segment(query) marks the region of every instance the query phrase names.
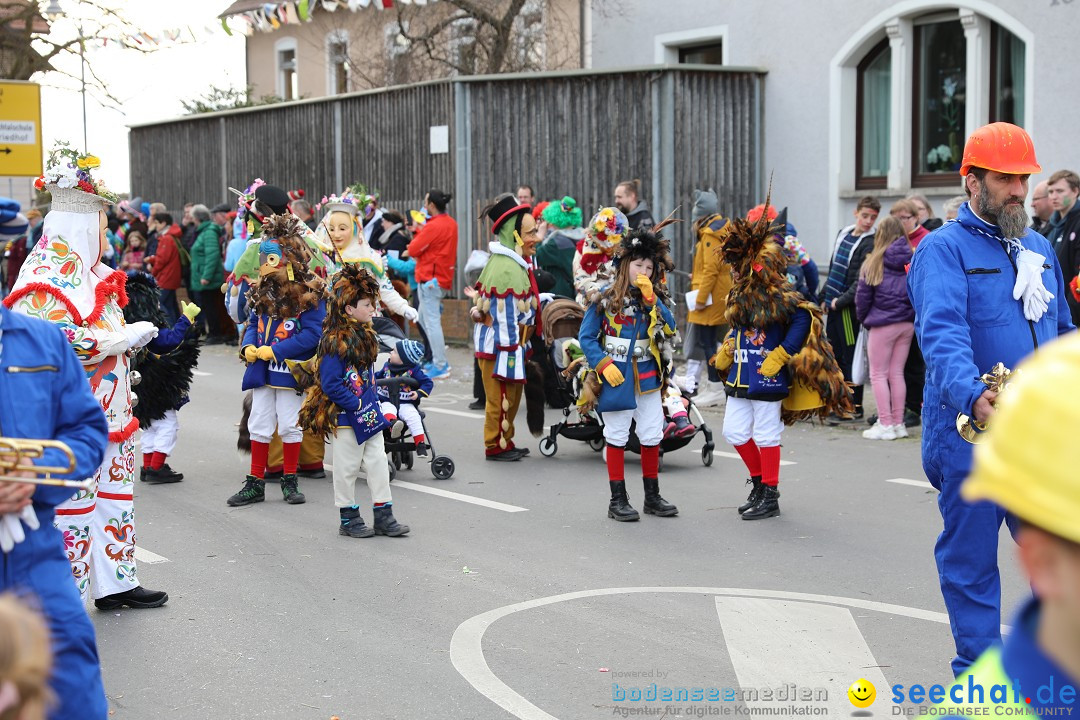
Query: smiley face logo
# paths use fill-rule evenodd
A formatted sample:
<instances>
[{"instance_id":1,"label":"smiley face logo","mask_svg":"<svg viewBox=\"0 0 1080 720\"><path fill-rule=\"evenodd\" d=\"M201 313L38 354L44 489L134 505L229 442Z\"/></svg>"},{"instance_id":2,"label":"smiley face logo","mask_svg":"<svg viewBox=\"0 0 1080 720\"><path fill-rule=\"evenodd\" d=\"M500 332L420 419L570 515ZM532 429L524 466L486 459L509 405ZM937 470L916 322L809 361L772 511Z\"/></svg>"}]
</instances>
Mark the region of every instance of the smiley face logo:
<instances>
[{"instance_id":1,"label":"smiley face logo","mask_svg":"<svg viewBox=\"0 0 1080 720\"><path fill-rule=\"evenodd\" d=\"M876 698L876 689L873 684L865 679L860 678L849 687L847 694L852 705L858 708L866 708L873 704Z\"/></svg>"}]
</instances>

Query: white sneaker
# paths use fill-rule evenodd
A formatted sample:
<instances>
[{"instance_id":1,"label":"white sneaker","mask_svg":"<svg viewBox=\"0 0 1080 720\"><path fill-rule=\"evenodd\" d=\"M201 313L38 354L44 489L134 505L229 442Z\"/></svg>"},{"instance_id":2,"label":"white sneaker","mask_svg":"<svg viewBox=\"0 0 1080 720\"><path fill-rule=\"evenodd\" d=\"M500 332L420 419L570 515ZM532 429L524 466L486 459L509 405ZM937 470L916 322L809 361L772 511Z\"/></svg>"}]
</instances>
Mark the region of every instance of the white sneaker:
<instances>
[{"instance_id":1,"label":"white sneaker","mask_svg":"<svg viewBox=\"0 0 1080 720\"><path fill-rule=\"evenodd\" d=\"M692 398L694 405L700 408L716 406L723 404L726 398L723 382L715 382L707 381L702 388L701 392Z\"/></svg>"},{"instance_id":2,"label":"white sneaker","mask_svg":"<svg viewBox=\"0 0 1080 720\"><path fill-rule=\"evenodd\" d=\"M902 422L900 424L892 426L893 431L896 439L906 438L910 437L906 427Z\"/></svg>"},{"instance_id":3,"label":"white sneaker","mask_svg":"<svg viewBox=\"0 0 1080 720\"><path fill-rule=\"evenodd\" d=\"M879 421L870 428L862 433L864 438L874 440L896 440L896 435L892 426L885 426Z\"/></svg>"}]
</instances>

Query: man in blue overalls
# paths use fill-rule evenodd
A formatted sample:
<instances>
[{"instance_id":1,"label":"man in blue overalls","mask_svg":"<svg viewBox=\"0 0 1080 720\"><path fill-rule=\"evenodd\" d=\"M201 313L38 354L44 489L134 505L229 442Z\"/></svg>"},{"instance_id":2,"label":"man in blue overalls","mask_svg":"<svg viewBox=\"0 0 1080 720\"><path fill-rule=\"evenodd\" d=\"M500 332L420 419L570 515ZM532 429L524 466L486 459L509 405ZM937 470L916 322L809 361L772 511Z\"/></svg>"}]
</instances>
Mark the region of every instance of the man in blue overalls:
<instances>
[{"instance_id":1,"label":"man in blue overalls","mask_svg":"<svg viewBox=\"0 0 1080 720\"><path fill-rule=\"evenodd\" d=\"M28 599L48 620L54 671L49 685L58 701L49 718L80 718L105 720L108 710L102 682L94 631L74 582L63 536L54 526L54 507L72 496L73 488L0 481L0 592L13 592ZM103 460L108 434L106 419L88 384L84 370L61 330L51 323L20 315L0 306L0 437L62 441L67 444L75 458L75 472L61 478L79 480L92 476ZM66 467L68 462L58 449L47 449L37 464Z\"/></svg>"},{"instance_id":2,"label":"man in blue overalls","mask_svg":"<svg viewBox=\"0 0 1080 720\"><path fill-rule=\"evenodd\" d=\"M1024 210L1030 174L1041 172L1030 137L1019 126L998 122L979 128L967 139L960 171L969 201L960 207L958 217L926 237L915 252L908 279L909 294L916 312L916 334L927 364L923 411L922 461L927 478L940 491L939 506L944 525L934 552L957 651L951 667L958 676L987 648L1000 640L1000 581L997 563L998 533L1006 511L987 502L967 503L960 496L958 487L971 470L972 445L961 438L954 423L961 412L982 423L993 413L996 394L978 379L999 362L1011 368L1046 342L1072 329L1061 269L1047 240L1027 228L1028 218Z\"/></svg>"}]
</instances>

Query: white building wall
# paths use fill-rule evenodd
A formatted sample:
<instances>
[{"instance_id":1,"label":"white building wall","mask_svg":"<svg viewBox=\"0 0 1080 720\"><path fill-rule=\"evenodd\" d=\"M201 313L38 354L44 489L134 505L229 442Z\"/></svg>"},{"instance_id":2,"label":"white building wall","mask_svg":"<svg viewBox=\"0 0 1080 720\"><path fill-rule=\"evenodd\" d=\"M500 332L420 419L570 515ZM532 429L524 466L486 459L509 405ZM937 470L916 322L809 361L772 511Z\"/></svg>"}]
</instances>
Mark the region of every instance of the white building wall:
<instances>
[{"instance_id":1,"label":"white building wall","mask_svg":"<svg viewBox=\"0 0 1080 720\"><path fill-rule=\"evenodd\" d=\"M855 192L853 152L854 102L853 70L845 74L844 63L854 67L863 54L884 37L888 22L940 10L965 10L996 21L1026 40L1029 87L1025 124L1031 131L1044 173L1030 184L1064 167L1080 171L1080 148L1073 119L1080 113L1080 88L1074 68L1080 67L1080 44L1074 41L1080 26L1080 3L1072 0L824 0L616 0L593 0L591 63L594 68L644 65L666 56L662 46L669 38L692 37L703 29L723 28L725 63L732 66L755 66L769 71L765 84L765 171L774 173L773 200L778 206L790 206L789 216L811 253L824 263L831 238L850 216L858 195L877 194L885 205L909 192L910 168L893 174L891 190ZM954 188L921 189L940 212L940 202L960 192L959 176ZM897 153L905 165L910 164L910 145L904 142ZM905 83L911 83L911 67L905 69ZM661 216L670 209L655 208Z\"/></svg>"}]
</instances>

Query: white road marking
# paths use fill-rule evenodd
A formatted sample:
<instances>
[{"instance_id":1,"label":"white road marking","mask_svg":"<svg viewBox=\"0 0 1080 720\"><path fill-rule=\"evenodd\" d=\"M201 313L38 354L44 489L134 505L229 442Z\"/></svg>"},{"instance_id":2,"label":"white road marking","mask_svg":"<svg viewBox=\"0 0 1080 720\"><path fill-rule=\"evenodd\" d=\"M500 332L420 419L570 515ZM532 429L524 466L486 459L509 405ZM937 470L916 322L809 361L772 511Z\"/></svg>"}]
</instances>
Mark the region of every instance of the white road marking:
<instances>
[{"instance_id":1,"label":"white road marking","mask_svg":"<svg viewBox=\"0 0 1080 720\"><path fill-rule=\"evenodd\" d=\"M928 489L934 489L933 487L929 482L925 481L903 478L895 478L891 479L887 479L886 482L907 485Z\"/></svg>"},{"instance_id":2,"label":"white road marking","mask_svg":"<svg viewBox=\"0 0 1080 720\"><path fill-rule=\"evenodd\" d=\"M195 376L201 376L205 377L208 376L212 376L212 373L203 371L196 370L192 370L192 374Z\"/></svg>"},{"instance_id":3,"label":"white road marking","mask_svg":"<svg viewBox=\"0 0 1080 720\"><path fill-rule=\"evenodd\" d=\"M396 488L405 488L434 495L511 513L526 512L527 508L511 505L476 497L404 481L396 480L392 485Z\"/></svg>"},{"instance_id":4,"label":"white road marking","mask_svg":"<svg viewBox=\"0 0 1080 720\"><path fill-rule=\"evenodd\" d=\"M485 631L496 621L511 614L568 601L601 596L642 593L677 593L681 594L768 598L809 602L863 609L948 625L948 616L944 613L862 599L794 592L736 588L680 587L623 587L578 591L526 601L494 609L470 618L459 625L451 640L451 661L457 671L480 693L505 710L521 720L558 720L531 703L499 679L490 669L483 654L482 641ZM1011 628L1002 625L1002 632L1007 633Z\"/></svg>"},{"instance_id":5,"label":"white road marking","mask_svg":"<svg viewBox=\"0 0 1080 720\"><path fill-rule=\"evenodd\" d=\"M170 562L168 558L161 556L146 549L140 546L136 546L134 552L134 556L137 562L148 564L154 564Z\"/></svg>"},{"instance_id":6,"label":"white road marking","mask_svg":"<svg viewBox=\"0 0 1080 720\"><path fill-rule=\"evenodd\" d=\"M736 453L714 450L713 454L716 456L741 460L741 456ZM780 460L780 466L788 466L797 464L797 461L792 461Z\"/></svg>"},{"instance_id":7,"label":"white road marking","mask_svg":"<svg viewBox=\"0 0 1080 720\"><path fill-rule=\"evenodd\" d=\"M462 411L428 406L424 404L423 409L425 413L432 413L443 414L461 417L465 417L480 420L484 420L485 416L474 413Z\"/></svg>"},{"instance_id":8,"label":"white road marking","mask_svg":"<svg viewBox=\"0 0 1080 720\"><path fill-rule=\"evenodd\" d=\"M828 688L828 700L814 702L815 708L824 703L830 717L842 717L850 713L851 705L837 680L850 678L852 682L862 677L879 689L889 686L849 609L834 605L755 598L718 597L714 599L731 660L741 688L780 687L791 682L800 688ZM750 707L777 707L774 701L749 701L745 704Z\"/></svg>"}]
</instances>

